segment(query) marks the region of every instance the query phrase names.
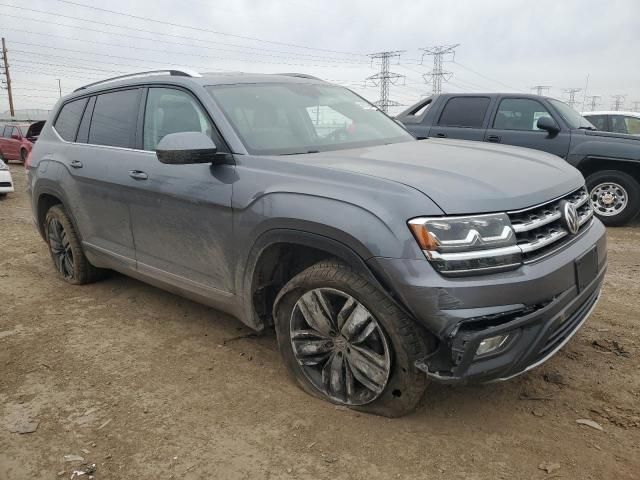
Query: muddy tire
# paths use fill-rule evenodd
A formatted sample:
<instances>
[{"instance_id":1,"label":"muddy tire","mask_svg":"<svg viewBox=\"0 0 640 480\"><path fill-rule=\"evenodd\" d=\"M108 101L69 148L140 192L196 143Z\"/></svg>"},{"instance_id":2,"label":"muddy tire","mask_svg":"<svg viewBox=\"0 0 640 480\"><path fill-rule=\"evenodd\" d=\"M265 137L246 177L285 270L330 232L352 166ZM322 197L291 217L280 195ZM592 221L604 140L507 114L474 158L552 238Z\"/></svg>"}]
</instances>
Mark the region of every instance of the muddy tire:
<instances>
[{"instance_id":1,"label":"muddy tire","mask_svg":"<svg viewBox=\"0 0 640 480\"><path fill-rule=\"evenodd\" d=\"M425 343L414 320L401 311L392 301L362 275L347 265L330 260L311 266L293 278L282 288L274 304L274 317L279 348L289 375L306 392L321 399L361 411L389 417L402 416L414 410L423 396L427 381L426 376L414 366L415 361L424 358L427 352Z\"/></svg>"},{"instance_id":2,"label":"muddy tire","mask_svg":"<svg viewBox=\"0 0 640 480\"><path fill-rule=\"evenodd\" d=\"M48 211L45 218L44 230L51 257L57 271L66 282L76 285L86 284L94 282L104 277L105 271L94 267L85 256L78 236L74 227L62 205L54 205Z\"/></svg>"}]
</instances>

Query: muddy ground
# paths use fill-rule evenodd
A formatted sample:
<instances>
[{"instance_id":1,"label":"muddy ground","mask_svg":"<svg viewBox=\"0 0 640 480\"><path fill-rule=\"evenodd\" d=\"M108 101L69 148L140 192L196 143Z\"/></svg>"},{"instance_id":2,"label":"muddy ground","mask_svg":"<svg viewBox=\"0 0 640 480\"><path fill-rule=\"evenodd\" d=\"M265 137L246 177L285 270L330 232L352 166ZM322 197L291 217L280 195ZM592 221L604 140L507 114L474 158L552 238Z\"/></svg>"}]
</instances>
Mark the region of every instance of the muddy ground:
<instances>
[{"instance_id":1,"label":"muddy ground","mask_svg":"<svg viewBox=\"0 0 640 480\"><path fill-rule=\"evenodd\" d=\"M236 338L249 333L236 319L118 274L93 285L72 287L57 278L45 246L32 225L22 166L10 165L18 190L0 203L0 480L69 478L82 461L65 461L65 455L77 455L96 465L95 479L544 479L640 479L640 225L609 230L609 271L603 298L587 324L557 356L530 373L506 383L467 387L431 385L420 409L408 417L392 420L340 409L307 396L287 379L273 336ZM603 431L576 423L576 419L592 419ZM15 429L31 430L38 426L34 433L17 433Z\"/></svg>"}]
</instances>

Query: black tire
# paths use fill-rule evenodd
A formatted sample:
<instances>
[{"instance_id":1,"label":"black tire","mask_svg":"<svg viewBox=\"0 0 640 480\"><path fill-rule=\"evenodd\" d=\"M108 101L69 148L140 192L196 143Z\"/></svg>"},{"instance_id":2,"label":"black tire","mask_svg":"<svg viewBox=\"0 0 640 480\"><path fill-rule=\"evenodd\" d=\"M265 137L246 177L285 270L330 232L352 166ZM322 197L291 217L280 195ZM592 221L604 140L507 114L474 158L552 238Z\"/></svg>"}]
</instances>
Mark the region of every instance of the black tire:
<instances>
[{"instance_id":1,"label":"black tire","mask_svg":"<svg viewBox=\"0 0 640 480\"><path fill-rule=\"evenodd\" d=\"M28 155L27 151L25 149L21 149L20 154L21 163L24 165L26 162L26 161Z\"/></svg>"},{"instance_id":2,"label":"black tire","mask_svg":"<svg viewBox=\"0 0 640 480\"><path fill-rule=\"evenodd\" d=\"M631 176L621 171L615 170L604 170L593 173L587 177L586 182L590 197L596 215L606 226L621 226L632 220L640 211L640 184ZM615 184L623 188L626 198L626 206L616 213L612 215L602 215L603 207L598 201L599 196L596 193L599 186Z\"/></svg>"},{"instance_id":3,"label":"black tire","mask_svg":"<svg viewBox=\"0 0 640 480\"><path fill-rule=\"evenodd\" d=\"M83 252L79 238L74 227L62 205L54 205L48 211L45 218L44 230L51 257L58 273L66 282L76 285L92 283L104 277L105 271L94 267L87 259ZM70 255L71 263L61 263L59 255L56 250L64 250L66 256ZM58 235L64 239L58 242L54 237Z\"/></svg>"},{"instance_id":4,"label":"black tire","mask_svg":"<svg viewBox=\"0 0 640 480\"><path fill-rule=\"evenodd\" d=\"M345 405L351 408L369 413L391 417L398 417L414 411L423 396L427 382L426 375L415 367L415 361L424 358L427 353L427 348L415 322L398 308L391 300L359 273L347 265L333 261L323 261L308 268L289 281L278 294L274 306L274 316L279 348L289 375L306 392L314 396L336 404L346 404L328 395L313 384L302 369L295 356L290 335L292 314L297 301L306 293L318 288L331 289L346 293L367 309L381 328L389 346L390 367L387 383L375 399L363 405ZM345 359L344 369L349 369Z\"/></svg>"}]
</instances>

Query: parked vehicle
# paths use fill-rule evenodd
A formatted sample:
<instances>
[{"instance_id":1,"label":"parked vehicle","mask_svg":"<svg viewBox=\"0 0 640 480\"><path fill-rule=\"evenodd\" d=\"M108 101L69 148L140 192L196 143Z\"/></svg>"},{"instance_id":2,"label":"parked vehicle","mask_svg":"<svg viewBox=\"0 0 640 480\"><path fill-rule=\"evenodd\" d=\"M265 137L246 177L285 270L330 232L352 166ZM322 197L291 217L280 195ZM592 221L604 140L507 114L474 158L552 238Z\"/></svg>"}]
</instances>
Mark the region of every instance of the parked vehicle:
<instances>
[{"instance_id":1,"label":"parked vehicle","mask_svg":"<svg viewBox=\"0 0 640 480\"><path fill-rule=\"evenodd\" d=\"M396 117L418 138L455 138L520 146L545 151L561 157L577 168L585 176L594 213L608 226L625 225L640 212L640 138L598 131L591 123L563 102L550 98L533 95L495 94L442 94L420 101Z\"/></svg>"},{"instance_id":2,"label":"parked vehicle","mask_svg":"<svg viewBox=\"0 0 640 480\"><path fill-rule=\"evenodd\" d=\"M45 122L41 121L28 124L0 124L0 157L4 157L5 161L14 160L20 161L24 164L32 147L34 142L36 141Z\"/></svg>"},{"instance_id":3,"label":"parked vehicle","mask_svg":"<svg viewBox=\"0 0 640 480\"><path fill-rule=\"evenodd\" d=\"M544 152L498 145L444 140L421 142L365 100L346 89L305 75L197 74L172 70L103 81L80 89L59 101L34 148L27 177L34 219L60 275L72 285L98 280L105 269L112 269L227 312L257 331L274 326L286 369L302 389L321 399L378 414L396 416L412 410L423 395L427 377L440 382L488 381L513 377L542 363L558 351L584 323L598 300L607 262L605 230L592 211L580 172Z\"/></svg>"},{"instance_id":4,"label":"parked vehicle","mask_svg":"<svg viewBox=\"0 0 640 480\"><path fill-rule=\"evenodd\" d=\"M640 135L640 113L636 112L616 111L593 111L591 112L584 112L583 116L593 124L598 130L616 133L634 135Z\"/></svg>"},{"instance_id":5,"label":"parked vehicle","mask_svg":"<svg viewBox=\"0 0 640 480\"><path fill-rule=\"evenodd\" d=\"M5 197L9 193L14 191L14 187L12 178L11 173L7 164L0 158L0 198Z\"/></svg>"}]
</instances>

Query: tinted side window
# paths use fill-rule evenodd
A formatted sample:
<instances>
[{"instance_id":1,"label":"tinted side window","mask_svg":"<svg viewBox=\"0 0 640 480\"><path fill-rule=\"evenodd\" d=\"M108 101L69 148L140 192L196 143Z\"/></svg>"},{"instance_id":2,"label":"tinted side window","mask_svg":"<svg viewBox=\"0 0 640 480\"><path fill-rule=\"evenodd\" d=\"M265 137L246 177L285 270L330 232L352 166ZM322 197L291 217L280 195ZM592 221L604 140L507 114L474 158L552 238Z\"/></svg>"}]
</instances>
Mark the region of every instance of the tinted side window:
<instances>
[{"instance_id":1,"label":"tinted side window","mask_svg":"<svg viewBox=\"0 0 640 480\"><path fill-rule=\"evenodd\" d=\"M513 99L503 99L500 104L494 123L493 128L498 129L510 130L539 131L537 127L537 122L540 117L547 116L553 118L547 110L541 103L536 100L530 99Z\"/></svg>"},{"instance_id":2,"label":"tinted side window","mask_svg":"<svg viewBox=\"0 0 640 480\"><path fill-rule=\"evenodd\" d=\"M586 117L589 122L590 122L599 130L605 131L607 128L606 116L604 115L590 115Z\"/></svg>"},{"instance_id":3,"label":"tinted side window","mask_svg":"<svg viewBox=\"0 0 640 480\"><path fill-rule=\"evenodd\" d=\"M135 147L136 130L139 101L139 89L133 89L102 94L97 96L89 130L88 143L92 144L131 148Z\"/></svg>"},{"instance_id":4,"label":"tinted side window","mask_svg":"<svg viewBox=\"0 0 640 480\"><path fill-rule=\"evenodd\" d=\"M77 131L87 100L85 97L65 104L60 111L56 120L54 126L59 135L65 140L71 142L75 141Z\"/></svg>"},{"instance_id":5,"label":"tinted side window","mask_svg":"<svg viewBox=\"0 0 640 480\"><path fill-rule=\"evenodd\" d=\"M481 128L490 100L488 97L454 97L449 100L445 106L439 120L438 125L445 126Z\"/></svg>"},{"instance_id":6,"label":"tinted side window","mask_svg":"<svg viewBox=\"0 0 640 480\"><path fill-rule=\"evenodd\" d=\"M213 135L213 126L200 106L192 96L181 90L166 88L150 88L148 92L144 121L143 146L145 150L155 150L158 143L163 137L171 133L188 132L200 132L210 137Z\"/></svg>"}]
</instances>

